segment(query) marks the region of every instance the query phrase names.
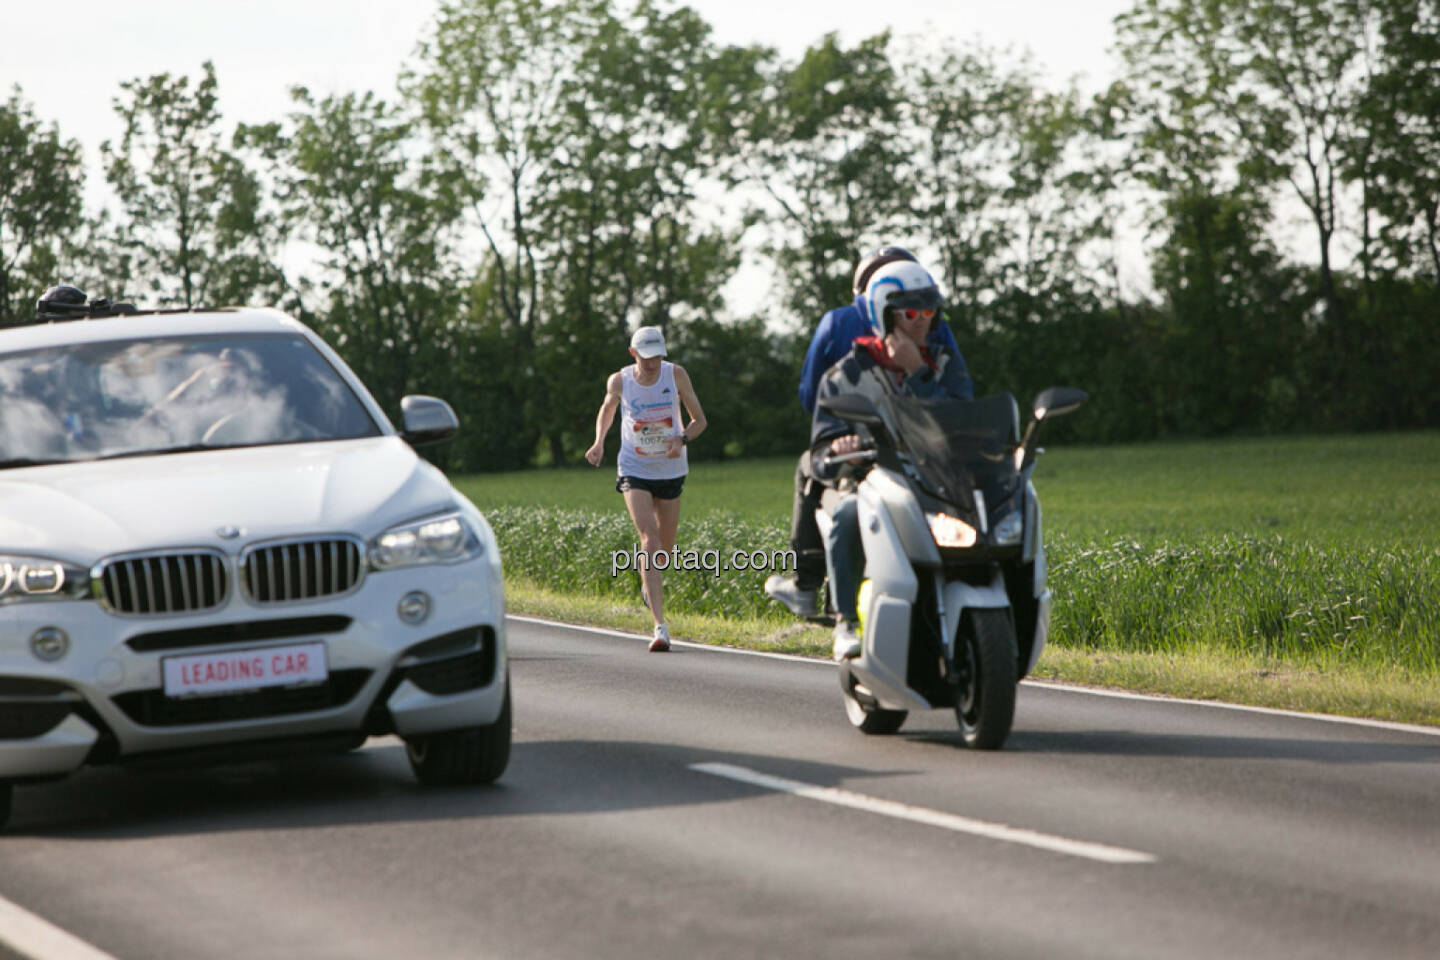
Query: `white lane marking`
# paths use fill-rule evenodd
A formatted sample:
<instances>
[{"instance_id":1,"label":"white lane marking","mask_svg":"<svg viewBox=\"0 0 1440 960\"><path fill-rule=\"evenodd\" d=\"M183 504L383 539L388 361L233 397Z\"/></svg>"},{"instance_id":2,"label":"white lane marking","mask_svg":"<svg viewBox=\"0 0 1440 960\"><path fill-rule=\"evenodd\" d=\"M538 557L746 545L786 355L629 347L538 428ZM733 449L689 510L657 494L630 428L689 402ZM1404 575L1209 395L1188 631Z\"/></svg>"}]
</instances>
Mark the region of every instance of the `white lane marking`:
<instances>
[{"instance_id":1,"label":"white lane marking","mask_svg":"<svg viewBox=\"0 0 1440 960\"><path fill-rule=\"evenodd\" d=\"M15 951L22 956L36 960L116 960L113 956L98 949L5 898L0 897L0 945Z\"/></svg>"},{"instance_id":2,"label":"white lane marking","mask_svg":"<svg viewBox=\"0 0 1440 960\"><path fill-rule=\"evenodd\" d=\"M698 763L690 765L690 769L805 798L950 830L1112 864L1139 864L1156 862L1157 858L1148 853L1091 842L1075 840L868 796L836 788L821 787L761 773L747 768L721 763Z\"/></svg>"},{"instance_id":3,"label":"white lane marking","mask_svg":"<svg viewBox=\"0 0 1440 960\"><path fill-rule=\"evenodd\" d=\"M1027 679L1020 682L1030 687L1095 696L1151 702L1181 704L1357 726L1440 737L1440 728L1399 722L1252 706L1221 701L1191 699L1077 686L1048 681ZM716 652L754 656L829 667L834 667L829 659L748 650L691 642L671 640L673 644ZM648 636L566 623L539 618L507 615L507 619L630 639L649 640Z\"/></svg>"}]
</instances>

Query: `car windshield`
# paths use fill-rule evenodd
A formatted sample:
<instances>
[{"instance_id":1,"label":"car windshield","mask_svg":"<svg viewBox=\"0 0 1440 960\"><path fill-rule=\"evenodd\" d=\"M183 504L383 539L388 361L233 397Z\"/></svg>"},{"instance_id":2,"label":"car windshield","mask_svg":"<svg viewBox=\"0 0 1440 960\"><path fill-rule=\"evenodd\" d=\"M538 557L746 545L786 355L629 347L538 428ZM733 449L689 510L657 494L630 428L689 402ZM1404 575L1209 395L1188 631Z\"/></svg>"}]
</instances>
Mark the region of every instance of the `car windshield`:
<instances>
[{"instance_id":1,"label":"car windshield","mask_svg":"<svg viewBox=\"0 0 1440 960\"><path fill-rule=\"evenodd\" d=\"M0 355L0 467L232 447L378 436L381 431L351 388L306 338L291 334L232 334L82 343Z\"/></svg>"}]
</instances>

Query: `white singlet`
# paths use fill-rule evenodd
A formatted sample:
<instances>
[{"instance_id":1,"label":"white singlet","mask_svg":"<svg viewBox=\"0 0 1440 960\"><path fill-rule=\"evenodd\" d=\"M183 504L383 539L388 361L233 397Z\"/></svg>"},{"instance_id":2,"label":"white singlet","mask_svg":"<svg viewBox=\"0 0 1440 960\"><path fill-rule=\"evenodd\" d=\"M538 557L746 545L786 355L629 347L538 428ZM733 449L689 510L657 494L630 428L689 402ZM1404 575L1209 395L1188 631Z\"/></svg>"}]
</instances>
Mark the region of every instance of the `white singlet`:
<instances>
[{"instance_id":1,"label":"white singlet","mask_svg":"<svg viewBox=\"0 0 1440 960\"><path fill-rule=\"evenodd\" d=\"M663 361L657 381L647 387L639 384L634 380L635 366L629 365L621 370L621 441L617 461L619 475L651 480L667 480L685 476L688 472L687 452L683 446L678 457L671 459L666 457L667 440L681 434L681 405L675 382L672 362Z\"/></svg>"}]
</instances>

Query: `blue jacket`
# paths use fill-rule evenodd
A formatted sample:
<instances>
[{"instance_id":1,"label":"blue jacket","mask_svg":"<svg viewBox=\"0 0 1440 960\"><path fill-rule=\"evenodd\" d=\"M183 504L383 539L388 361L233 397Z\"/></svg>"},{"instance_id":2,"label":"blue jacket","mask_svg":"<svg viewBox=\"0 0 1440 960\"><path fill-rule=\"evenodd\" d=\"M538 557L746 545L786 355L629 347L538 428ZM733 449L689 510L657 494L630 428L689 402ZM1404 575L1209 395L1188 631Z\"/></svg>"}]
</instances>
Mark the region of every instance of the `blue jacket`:
<instances>
[{"instance_id":1,"label":"blue jacket","mask_svg":"<svg viewBox=\"0 0 1440 960\"><path fill-rule=\"evenodd\" d=\"M831 310L824 315L816 329L806 354L798 390L800 401L807 414L814 414L818 385L821 377L837 362L848 356L855 339L873 334L862 295L856 297L853 304ZM965 378L962 396L968 400L974 396L965 362L948 324L941 320L927 338L927 346L933 354L943 347L948 347L958 365L957 372Z\"/></svg>"}]
</instances>

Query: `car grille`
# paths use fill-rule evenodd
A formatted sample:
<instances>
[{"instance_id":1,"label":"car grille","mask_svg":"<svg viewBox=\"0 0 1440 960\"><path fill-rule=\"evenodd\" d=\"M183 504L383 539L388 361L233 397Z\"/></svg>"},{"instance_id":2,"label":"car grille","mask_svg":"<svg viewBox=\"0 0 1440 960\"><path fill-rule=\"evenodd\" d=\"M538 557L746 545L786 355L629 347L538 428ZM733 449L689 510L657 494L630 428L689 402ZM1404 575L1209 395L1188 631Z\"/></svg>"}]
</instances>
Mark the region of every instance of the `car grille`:
<instances>
[{"instance_id":1,"label":"car grille","mask_svg":"<svg viewBox=\"0 0 1440 960\"><path fill-rule=\"evenodd\" d=\"M262 545L247 550L242 558L242 576L245 590L251 599L257 604L293 602L346 593L357 585L362 575L360 548L355 541L339 538Z\"/></svg>"},{"instance_id":2,"label":"car grille","mask_svg":"<svg viewBox=\"0 0 1440 960\"><path fill-rule=\"evenodd\" d=\"M169 726L237 721L305 713L342 706L354 698L371 674L367 669L334 670L325 682L289 687L274 687L257 690L208 696L167 697L161 688L116 695L112 699L135 723L146 726Z\"/></svg>"},{"instance_id":3,"label":"car grille","mask_svg":"<svg viewBox=\"0 0 1440 960\"><path fill-rule=\"evenodd\" d=\"M98 574L103 600L108 608L118 613L136 615L157 615L208 610L221 606L228 596L228 577L223 556L218 553L197 551L133 556L103 561Z\"/></svg>"}]
</instances>

